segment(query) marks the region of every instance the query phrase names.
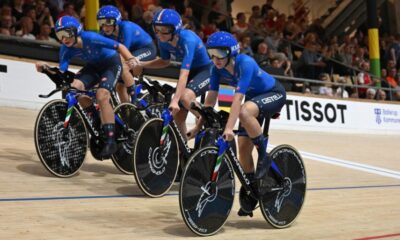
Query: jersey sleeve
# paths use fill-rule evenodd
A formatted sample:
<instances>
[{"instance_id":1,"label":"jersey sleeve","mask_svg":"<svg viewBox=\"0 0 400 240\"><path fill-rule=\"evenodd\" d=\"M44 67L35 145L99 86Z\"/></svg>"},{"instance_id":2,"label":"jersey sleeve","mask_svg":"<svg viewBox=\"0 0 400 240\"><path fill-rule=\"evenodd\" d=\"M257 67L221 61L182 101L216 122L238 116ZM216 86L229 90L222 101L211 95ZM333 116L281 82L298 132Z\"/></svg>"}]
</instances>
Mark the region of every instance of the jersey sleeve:
<instances>
[{"instance_id":1,"label":"jersey sleeve","mask_svg":"<svg viewBox=\"0 0 400 240\"><path fill-rule=\"evenodd\" d=\"M235 93L241 93L245 95L250 85L252 78L252 74L254 67L252 64L254 64L250 61L242 61L241 63L240 61L239 72L239 76L238 83L236 88Z\"/></svg>"},{"instance_id":2,"label":"jersey sleeve","mask_svg":"<svg viewBox=\"0 0 400 240\"><path fill-rule=\"evenodd\" d=\"M69 66L69 63L71 56L69 53L68 48L64 46L63 45L60 49L59 56L59 69L63 72L67 71Z\"/></svg>"},{"instance_id":3,"label":"jersey sleeve","mask_svg":"<svg viewBox=\"0 0 400 240\"><path fill-rule=\"evenodd\" d=\"M105 48L112 49L116 50L119 46L119 42L118 42L114 40L103 36L99 34L95 34L97 35L94 35L90 38L91 44L97 45Z\"/></svg>"},{"instance_id":4,"label":"jersey sleeve","mask_svg":"<svg viewBox=\"0 0 400 240\"><path fill-rule=\"evenodd\" d=\"M213 91L217 91L218 93L219 89L219 82L220 76L215 67L214 65L211 69L210 82L210 86L209 90Z\"/></svg>"},{"instance_id":5,"label":"jersey sleeve","mask_svg":"<svg viewBox=\"0 0 400 240\"><path fill-rule=\"evenodd\" d=\"M196 42L194 41L184 41L183 44L184 56L183 56L181 69L183 69L190 70L194 56L196 49Z\"/></svg>"}]
</instances>

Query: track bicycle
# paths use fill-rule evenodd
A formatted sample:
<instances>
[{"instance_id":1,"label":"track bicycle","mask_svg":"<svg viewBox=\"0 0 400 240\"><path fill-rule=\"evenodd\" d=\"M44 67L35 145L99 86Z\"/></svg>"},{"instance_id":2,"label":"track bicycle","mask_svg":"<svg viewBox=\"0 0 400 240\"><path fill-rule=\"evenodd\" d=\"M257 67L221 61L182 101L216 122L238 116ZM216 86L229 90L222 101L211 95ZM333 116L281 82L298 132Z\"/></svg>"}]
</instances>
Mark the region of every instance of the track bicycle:
<instances>
[{"instance_id":1,"label":"track bicycle","mask_svg":"<svg viewBox=\"0 0 400 240\"><path fill-rule=\"evenodd\" d=\"M154 118L150 119L139 129L135 141L133 159L134 176L137 184L143 193L150 197L160 197L166 194L172 186L176 179L179 171L184 167L186 161L197 147L209 145L214 145L216 137L215 124L219 124L214 115L207 114L203 114L206 122L203 128L195 138L194 148L190 148L177 126L168 108L172 95L176 90L168 85L158 85L162 93L165 98L163 106L163 110L160 118ZM152 85L157 85L154 81ZM206 109L205 112L211 112Z\"/></svg>"},{"instance_id":2,"label":"track bicycle","mask_svg":"<svg viewBox=\"0 0 400 240\"><path fill-rule=\"evenodd\" d=\"M85 111L78 101L78 97L85 96L95 100L96 93L95 89L83 91L71 87L75 74L68 71L62 74L57 67L51 68L47 67L42 71L56 84L56 88L47 95L38 95L42 98L47 98L58 92L63 91L65 94L65 99L58 99L50 101L43 106L38 115L35 124L34 135L36 151L42 163L49 172L58 177L70 177L76 174L82 166L86 155L88 146L94 158L98 160L103 160L100 153L105 143L100 125L100 117L98 112L91 116ZM135 132L144 120L142 115L136 113L134 104L128 103L123 103L115 107L115 112L117 152L111 157L114 164L120 169L118 163L131 158L131 149ZM113 93L111 103L115 105L118 101Z\"/></svg>"},{"instance_id":3,"label":"track bicycle","mask_svg":"<svg viewBox=\"0 0 400 240\"><path fill-rule=\"evenodd\" d=\"M252 183L246 176L232 148L222 137L223 128L219 128L219 135L215 146L206 146L196 151L189 159L182 175L179 193L179 199L180 211L186 225L194 233L201 236L208 236L217 233L224 225L232 209L235 193L235 173L242 185L240 195L244 194L257 200L263 216L267 222L276 228L284 228L291 225L299 214L304 203L306 190L306 175L304 163L299 153L290 145L279 145L268 154L273 163L267 175L276 180L276 184L262 195L252 187ZM270 119L266 118L264 126L264 136L268 139L268 134ZM271 118L277 118L277 114Z\"/></svg>"}]
</instances>

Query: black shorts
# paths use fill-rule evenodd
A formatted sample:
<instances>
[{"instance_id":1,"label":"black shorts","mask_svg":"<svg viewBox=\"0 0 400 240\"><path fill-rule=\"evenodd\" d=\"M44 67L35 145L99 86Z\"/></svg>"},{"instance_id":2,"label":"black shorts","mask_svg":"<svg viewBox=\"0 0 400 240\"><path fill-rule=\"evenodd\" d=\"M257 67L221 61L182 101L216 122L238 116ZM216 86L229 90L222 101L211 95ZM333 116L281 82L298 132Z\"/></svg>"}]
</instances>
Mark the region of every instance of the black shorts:
<instances>
[{"instance_id":1,"label":"black shorts","mask_svg":"<svg viewBox=\"0 0 400 240\"><path fill-rule=\"evenodd\" d=\"M257 119L261 126L265 118L271 118L274 114L279 112L286 103L286 92L283 86L282 86L277 79L275 85L270 91L266 92L268 93L261 94L252 98L247 98L246 96L245 102L250 101L254 102L257 106L259 110L259 114ZM239 129L238 136L248 136L247 133L239 122Z\"/></svg>"},{"instance_id":2,"label":"black shorts","mask_svg":"<svg viewBox=\"0 0 400 240\"><path fill-rule=\"evenodd\" d=\"M191 69L189 73L187 86L185 87L190 89L195 93L196 97L197 97L206 93L209 89L210 79L210 75L212 64L208 64L210 65L206 65L193 69Z\"/></svg>"},{"instance_id":3,"label":"black shorts","mask_svg":"<svg viewBox=\"0 0 400 240\"><path fill-rule=\"evenodd\" d=\"M76 78L83 82L85 89L89 89L99 83L99 88L104 88L110 91L114 91L115 84L120 77L122 69L122 66L119 54L115 54L115 55L102 61L95 63L97 64L91 63L86 64L76 75Z\"/></svg>"}]
</instances>

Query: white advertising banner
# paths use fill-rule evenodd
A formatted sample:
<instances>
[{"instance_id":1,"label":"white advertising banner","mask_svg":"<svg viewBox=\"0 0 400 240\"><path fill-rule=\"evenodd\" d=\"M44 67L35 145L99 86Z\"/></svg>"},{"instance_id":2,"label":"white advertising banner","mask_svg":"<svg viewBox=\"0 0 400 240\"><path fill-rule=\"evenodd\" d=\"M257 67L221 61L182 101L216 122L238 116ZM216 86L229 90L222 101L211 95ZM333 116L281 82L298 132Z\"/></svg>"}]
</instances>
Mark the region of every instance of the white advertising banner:
<instances>
[{"instance_id":1,"label":"white advertising banner","mask_svg":"<svg viewBox=\"0 0 400 240\"><path fill-rule=\"evenodd\" d=\"M292 95L288 95L286 103L281 112L280 119L272 121L271 128L321 131L325 131L361 133L396 134L400 134L400 104L386 104L381 102L377 103L357 101L341 100Z\"/></svg>"},{"instance_id":2,"label":"white advertising banner","mask_svg":"<svg viewBox=\"0 0 400 240\"><path fill-rule=\"evenodd\" d=\"M313 131L339 132L350 133L396 134L400 134L400 104L391 104L380 102L375 103L371 102L366 102L313 97L293 95L288 94L286 105L283 108L279 119L271 121L271 129L283 129ZM37 97L40 94L47 94L56 87L47 76L36 72L34 64L20 61L4 59L0 58L0 65L6 65L7 72L0 72L0 106L19 107L35 109L39 109L43 104L53 99L60 98L62 93L55 94L51 98L46 99ZM194 119L192 115L188 119L189 124L194 123ZM75 71L78 69L71 69Z\"/></svg>"}]
</instances>

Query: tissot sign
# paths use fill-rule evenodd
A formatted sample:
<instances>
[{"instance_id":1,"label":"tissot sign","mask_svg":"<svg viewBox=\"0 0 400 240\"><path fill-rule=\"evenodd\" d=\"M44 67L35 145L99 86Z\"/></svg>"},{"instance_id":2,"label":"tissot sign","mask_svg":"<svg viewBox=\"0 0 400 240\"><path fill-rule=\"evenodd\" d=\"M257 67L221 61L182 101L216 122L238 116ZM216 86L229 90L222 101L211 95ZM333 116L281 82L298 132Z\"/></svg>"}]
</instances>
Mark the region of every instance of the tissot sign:
<instances>
[{"instance_id":1,"label":"tissot sign","mask_svg":"<svg viewBox=\"0 0 400 240\"><path fill-rule=\"evenodd\" d=\"M286 104L281 111L281 115L280 120L272 121L271 128L306 130L319 131L348 132L371 133L394 134L400 134L400 104L389 104L382 102L367 102L353 101L311 97L290 95L288 94Z\"/></svg>"}]
</instances>

